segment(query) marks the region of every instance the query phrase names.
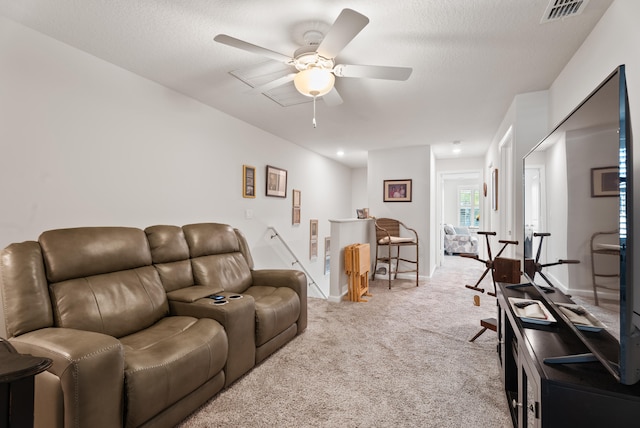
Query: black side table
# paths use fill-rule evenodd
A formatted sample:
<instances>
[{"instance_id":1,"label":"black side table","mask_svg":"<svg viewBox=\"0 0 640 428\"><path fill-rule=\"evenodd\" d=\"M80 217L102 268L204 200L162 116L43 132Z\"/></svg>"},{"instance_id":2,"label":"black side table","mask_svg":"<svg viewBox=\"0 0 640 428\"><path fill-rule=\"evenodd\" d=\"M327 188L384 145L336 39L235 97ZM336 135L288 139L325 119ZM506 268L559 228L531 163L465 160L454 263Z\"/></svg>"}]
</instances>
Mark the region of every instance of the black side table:
<instances>
[{"instance_id":1,"label":"black side table","mask_svg":"<svg viewBox=\"0 0 640 428\"><path fill-rule=\"evenodd\" d=\"M34 399L34 379L35 375L42 372L51 366L52 359L18 353L9 342L0 338L0 426L11 428L33 427Z\"/></svg>"}]
</instances>

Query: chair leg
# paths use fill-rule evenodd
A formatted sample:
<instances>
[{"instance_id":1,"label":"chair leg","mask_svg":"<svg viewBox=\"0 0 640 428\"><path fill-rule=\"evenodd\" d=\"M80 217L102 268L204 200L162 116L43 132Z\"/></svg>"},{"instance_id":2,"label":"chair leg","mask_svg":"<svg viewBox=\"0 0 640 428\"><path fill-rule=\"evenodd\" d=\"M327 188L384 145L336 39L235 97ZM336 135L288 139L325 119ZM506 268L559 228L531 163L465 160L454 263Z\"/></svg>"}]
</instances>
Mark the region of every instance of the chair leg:
<instances>
[{"instance_id":1,"label":"chair leg","mask_svg":"<svg viewBox=\"0 0 640 428\"><path fill-rule=\"evenodd\" d=\"M473 338L469 340L469 342L473 342L487 330L486 326L485 328L484 326Z\"/></svg>"},{"instance_id":2,"label":"chair leg","mask_svg":"<svg viewBox=\"0 0 640 428\"><path fill-rule=\"evenodd\" d=\"M388 247L388 286L389 290L391 289L391 285L392 265L392 247L390 244Z\"/></svg>"},{"instance_id":3,"label":"chair leg","mask_svg":"<svg viewBox=\"0 0 640 428\"><path fill-rule=\"evenodd\" d=\"M416 287L419 286L419 251L418 244L416 244Z\"/></svg>"},{"instance_id":4,"label":"chair leg","mask_svg":"<svg viewBox=\"0 0 640 428\"><path fill-rule=\"evenodd\" d=\"M497 331L497 320L494 318L486 318L488 319L483 319L479 322L482 328L473 338L469 340L469 342L473 342L488 329L492 330L493 331Z\"/></svg>"},{"instance_id":5,"label":"chair leg","mask_svg":"<svg viewBox=\"0 0 640 428\"><path fill-rule=\"evenodd\" d=\"M374 280L375 278L375 273L376 273L379 260L379 256L378 253L379 247L376 241L375 265L374 266L373 272L371 274L371 280Z\"/></svg>"}]
</instances>

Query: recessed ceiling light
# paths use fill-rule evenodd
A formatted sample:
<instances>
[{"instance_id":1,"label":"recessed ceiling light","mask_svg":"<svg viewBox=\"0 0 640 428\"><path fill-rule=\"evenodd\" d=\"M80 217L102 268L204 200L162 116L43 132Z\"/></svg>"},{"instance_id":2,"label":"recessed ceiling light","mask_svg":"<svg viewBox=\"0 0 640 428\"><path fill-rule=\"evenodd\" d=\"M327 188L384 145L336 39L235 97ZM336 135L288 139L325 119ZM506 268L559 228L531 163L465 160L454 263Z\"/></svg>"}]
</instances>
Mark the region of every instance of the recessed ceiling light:
<instances>
[{"instance_id":1,"label":"recessed ceiling light","mask_svg":"<svg viewBox=\"0 0 640 428\"><path fill-rule=\"evenodd\" d=\"M336 154L336 155L340 157L344 156L345 152L344 154L344 151L340 150L338 150Z\"/></svg>"},{"instance_id":2,"label":"recessed ceiling light","mask_svg":"<svg viewBox=\"0 0 640 428\"><path fill-rule=\"evenodd\" d=\"M460 141L456 140L457 141L453 141L453 147L452 151L454 154L458 154L461 152Z\"/></svg>"}]
</instances>

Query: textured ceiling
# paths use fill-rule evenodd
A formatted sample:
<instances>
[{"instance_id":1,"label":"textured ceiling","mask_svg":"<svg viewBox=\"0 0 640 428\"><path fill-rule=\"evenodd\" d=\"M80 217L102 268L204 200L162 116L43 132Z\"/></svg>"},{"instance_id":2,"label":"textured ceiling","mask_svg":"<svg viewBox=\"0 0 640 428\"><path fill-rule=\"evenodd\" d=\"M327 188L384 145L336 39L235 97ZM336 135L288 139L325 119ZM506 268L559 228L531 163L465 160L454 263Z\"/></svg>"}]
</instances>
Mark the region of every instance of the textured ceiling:
<instances>
[{"instance_id":1,"label":"textured ceiling","mask_svg":"<svg viewBox=\"0 0 640 428\"><path fill-rule=\"evenodd\" d=\"M351 166L365 166L367 150L431 144L438 158L479 156L485 153L515 94L548 89L613 0L591 0L580 15L548 23L539 23L550 0L405 0L392 2L387 0L185 0L0 0L0 14L109 62L175 90L294 143ZM405 82L337 77L336 86L345 103L331 108L319 101L317 105L317 128L312 128L312 103L282 107L264 95L247 93L250 87L228 73L264 63L265 58L212 41L216 34L223 33L290 56L302 44L302 34L308 29L328 29L344 7L353 9L369 17L370 22L338 56L339 63L413 67L413 75ZM452 155L453 141L460 141L461 154ZM344 150L344 157L336 157L337 150Z\"/></svg>"}]
</instances>

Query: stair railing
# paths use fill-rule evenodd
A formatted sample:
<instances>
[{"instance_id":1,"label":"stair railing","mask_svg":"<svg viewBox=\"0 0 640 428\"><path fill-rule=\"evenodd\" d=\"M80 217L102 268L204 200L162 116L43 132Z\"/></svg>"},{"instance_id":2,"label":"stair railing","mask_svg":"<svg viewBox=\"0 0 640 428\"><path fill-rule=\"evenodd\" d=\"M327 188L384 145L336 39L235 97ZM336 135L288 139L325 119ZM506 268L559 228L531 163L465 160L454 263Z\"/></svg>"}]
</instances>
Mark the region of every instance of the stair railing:
<instances>
[{"instance_id":1,"label":"stair railing","mask_svg":"<svg viewBox=\"0 0 640 428\"><path fill-rule=\"evenodd\" d=\"M318 285L307 270L302 264L293 251L286 242L283 238L273 226L268 226L268 229L272 230L273 234L271 235L270 239L277 238L281 242L289 253L295 260L291 263L293 267L296 263L302 271L306 274L308 281L308 286L313 285L323 298L327 299L326 295Z\"/></svg>"}]
</instances>

